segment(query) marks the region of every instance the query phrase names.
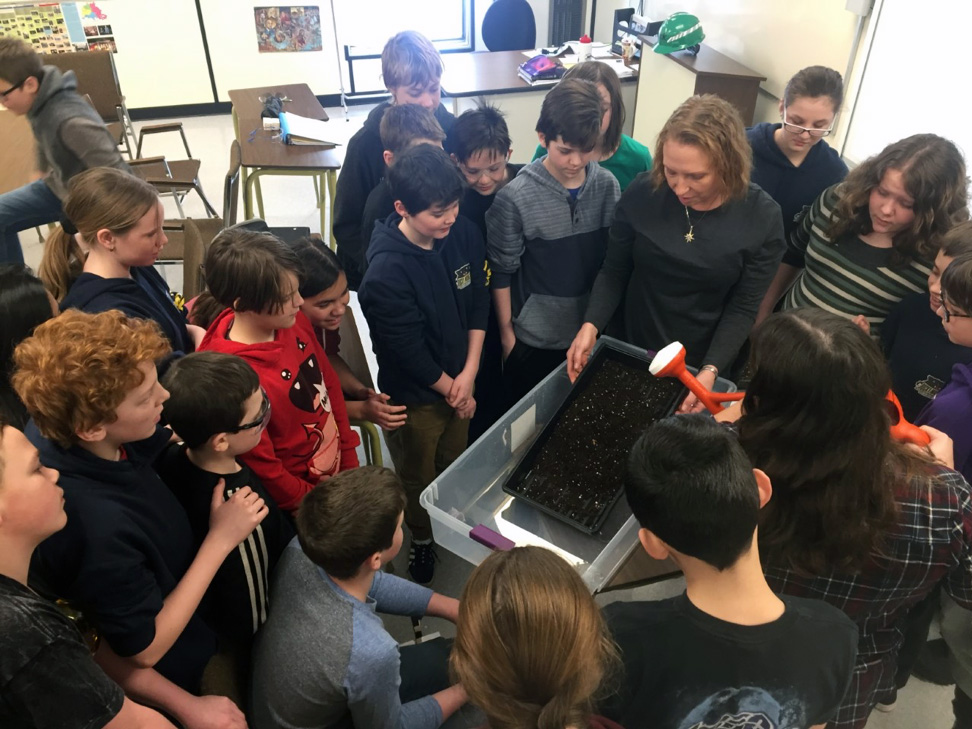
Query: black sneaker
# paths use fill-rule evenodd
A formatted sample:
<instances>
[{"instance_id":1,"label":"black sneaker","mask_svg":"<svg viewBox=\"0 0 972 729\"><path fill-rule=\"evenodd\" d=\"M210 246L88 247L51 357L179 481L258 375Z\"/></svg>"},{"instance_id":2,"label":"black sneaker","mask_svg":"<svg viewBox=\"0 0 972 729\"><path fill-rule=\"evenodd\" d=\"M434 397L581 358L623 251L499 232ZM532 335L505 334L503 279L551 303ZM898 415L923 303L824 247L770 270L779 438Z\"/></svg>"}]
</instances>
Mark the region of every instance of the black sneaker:
<instances>
[{"instance_id":1,"label":"black sneaker","mask_svg":"<svg viewBox=\"0 0 972 729\"><path fill-rule=\"evenodd\" d=\"M409 557L408 572L414 582L427 586L432 580L434 575L434 564L438 559L434 543L430 541L426 543L417 543L413 541L410 548Z\"/></svg>"}]
</instances>

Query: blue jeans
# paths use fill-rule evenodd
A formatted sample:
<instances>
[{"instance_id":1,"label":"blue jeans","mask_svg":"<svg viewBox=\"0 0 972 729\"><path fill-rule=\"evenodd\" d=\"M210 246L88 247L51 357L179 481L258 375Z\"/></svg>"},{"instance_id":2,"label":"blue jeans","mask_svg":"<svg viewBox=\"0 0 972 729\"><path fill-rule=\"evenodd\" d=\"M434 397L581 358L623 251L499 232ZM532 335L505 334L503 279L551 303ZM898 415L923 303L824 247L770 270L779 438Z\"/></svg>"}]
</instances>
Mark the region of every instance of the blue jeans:
<instances>
[{"instance_id":1,"label":"blue jeans","mask_svg":"<svg viewBox=\"0 0 972 729\"><path fill-rule=\"evenodd\" d=\"M59 220L62 210L61 202L44 181L38 180L0 196L0 263L23 263L24 259L18 235L20 231Z\"/></svg>"}]
</instances>

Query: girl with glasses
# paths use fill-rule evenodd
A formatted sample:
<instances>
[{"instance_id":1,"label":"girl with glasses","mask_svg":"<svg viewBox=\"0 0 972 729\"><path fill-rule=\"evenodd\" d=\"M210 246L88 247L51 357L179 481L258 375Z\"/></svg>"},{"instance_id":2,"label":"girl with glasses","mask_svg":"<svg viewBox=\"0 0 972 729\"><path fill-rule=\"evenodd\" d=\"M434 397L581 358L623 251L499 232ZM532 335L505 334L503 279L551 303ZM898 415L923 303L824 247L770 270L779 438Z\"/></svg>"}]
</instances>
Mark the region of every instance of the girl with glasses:
<instances>
[{"instance_id":1,"label":"girl with glasses","mask_svg":"<svg viewBox=\"0 0 972 729\"><path fill-rule=\"evenodd\" d=\"M843 85L840 73L822 66L813 66L801 70L788 81L779 105L781 123L760 123L747 130L747 137L753 151L752 181L764 189L781 206L785 233L789 234L799 214L814 201L823 190L843 180L848 170L837 152L823 138L830 135L843 99Z\"/></svg>"},{"instance_id":2,"label":"girl with glasses","mask_svg":"<svg viewBox=\"0 0 972 729\"><path fill-rule=\"evenodd\" d=\"M859 164L843 182L824 190L788 237L788 248L776 277L761 305L757 323L771 312L784 293L782 308L817 307L855 321L876 338L891 308L909 294L926 290L931 264L946 232L956 223L968 219L966 166L962 154L952 142L933 134L917 134L887 146L883 151Z\"/></svg>"}]
</instances>

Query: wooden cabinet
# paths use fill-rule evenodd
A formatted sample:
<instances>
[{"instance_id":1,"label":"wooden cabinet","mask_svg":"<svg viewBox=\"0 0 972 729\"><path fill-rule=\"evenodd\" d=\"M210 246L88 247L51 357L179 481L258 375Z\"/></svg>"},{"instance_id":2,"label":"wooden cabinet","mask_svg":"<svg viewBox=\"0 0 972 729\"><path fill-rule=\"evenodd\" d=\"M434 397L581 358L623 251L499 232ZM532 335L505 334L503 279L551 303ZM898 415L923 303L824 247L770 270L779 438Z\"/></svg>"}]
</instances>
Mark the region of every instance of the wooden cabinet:
<instances>
[{"instance_id":1,"label":"wooden cabinet","mask_svg":"<svg viewBox=\"0 0 972 729\"><path fill-rule=\"evenodd\" d=\"M32 181L36 165L33 136L26 117L16 115L5 109L0 109L0 139L4 140L0 148L0 194L11 191Z\"/></svg>"},{"instance_id":2,"label":"wooden cabinet","mask_svg":"<svg viewBox=\"0 0 972 729\"><path fill-rule=\"evenodd\" d=\"M639 72L633 130L634 138L653 149L658 133L672 112L688 97L699 94L714 94L727 100L739 110L745 125L749 126L753 123L759 87L765 77L703 44L697 56L685 51L679 51L669 54L657 54L650 50L656 39L642 35L643 49Z\"/></svg>"}]
</instances>

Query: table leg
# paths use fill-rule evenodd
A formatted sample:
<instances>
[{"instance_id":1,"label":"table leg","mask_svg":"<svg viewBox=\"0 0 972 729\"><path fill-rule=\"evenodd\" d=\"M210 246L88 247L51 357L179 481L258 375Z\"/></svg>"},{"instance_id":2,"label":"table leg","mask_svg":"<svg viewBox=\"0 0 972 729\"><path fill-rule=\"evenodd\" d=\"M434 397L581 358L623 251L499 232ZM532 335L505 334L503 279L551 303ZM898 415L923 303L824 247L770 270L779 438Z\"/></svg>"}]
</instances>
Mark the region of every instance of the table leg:
<instances>
[{"instance_id":1,"label":"table leg","mask_svg":"<svg viewBox=\"0 0 972 729\"><path fill-rule=\"evenodd\" d=\"M253 174L244 176L243 198L244 210L244 220L249 220L253 218L253 183L257 180L256 171Z\"/></svg>"},{"instance_id":2,"label":"table leg","mask_svg":"<svg viewBox=\"0 0 972 729\"><path fill-rule=\"evenodd\" d=\"M261 182L256 173L253 176L257 178L255 182L255 187L256 197L259 215L260 219L266 220L264 205L262 194L262 189Z\"/></svg>"},{"instance_id":3,"label":"table leg","mask_svg":"<svg viewBox=\"0 0 972 729\"><path fill-rule=\"evenodd\" d=\"M336 192L337 174L337 170L328 170L324 173L328 191L328 213L330 225L329 237L331 250L336 251L336 240L333 233L333 227L334 209Z\"/></svg>"}]
</instances>

